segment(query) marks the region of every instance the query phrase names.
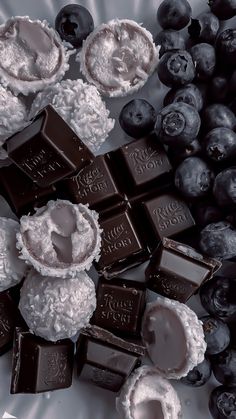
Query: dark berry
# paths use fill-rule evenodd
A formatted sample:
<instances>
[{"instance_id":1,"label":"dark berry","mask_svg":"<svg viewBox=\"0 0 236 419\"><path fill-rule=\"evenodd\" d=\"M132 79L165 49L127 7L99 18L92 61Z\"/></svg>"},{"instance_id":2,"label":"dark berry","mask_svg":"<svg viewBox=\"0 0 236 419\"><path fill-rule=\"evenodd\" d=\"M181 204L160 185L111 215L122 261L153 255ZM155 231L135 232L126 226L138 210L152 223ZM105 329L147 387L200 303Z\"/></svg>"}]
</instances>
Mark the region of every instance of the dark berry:
<instances>
[{"instance_id":1,"label":"dark berry","mask_svg":"<svg viewBox=\"0 0 236 419\"><path fill-rule=\"evenodd\" d=\"M204 385L209 379L211 375L211 366L210 362L206 357L203 362L199 364L190 371L187 375L188 376L181 378L181 382L187 385L194 387L199 387Z\"/></svg>"},{"instance_id":2,"label":"dark berry","mask_svg":"<svg viewBox=\"0 0 236 419\"><path fill-rule=\"evenodd\" d=\"M228 419L232 418L232 419L236 417L236 387L228 387L222 385L214 389L211 393L209 401L209 409L211 414L214 419Z\"/></svg>"},{"instance_id":3,"label":"dark berry","mask_svg":"<svg viewBox=\"0 0 236 419\"><path fill-rule=\"evenodd\" d=\"M194 45L190 50L191 55L196 69L196 75L197 79L202 80L206 80L212 76L214 72L216 63L215 49L212 45L205 43L199 43L201 44Z\"/></svg>"},{"instance_id":4,"label":"dark berry","mask_svg":"<svg viewBox=\"0 0 236 419\"><path fill-rule=\"evenodd\" d=\"M119 119L120 124L123 130L130 136L134 138L140 138L148 134L153 130L155 123L156 117L156 113L154 107L150 103L143 99L134 99L127 103L123 108L120 114Z\"/></svg>"},{"instance_id":5,"label":"dark berry","mask_svg":"<svg viewBox=\"0 0 236 419\"><path fill-rule=\"evenodd\" d=\"M186 45L185 44L185 40L181 32L169 29L161 31L156 37L155 40L155 44L159 46L160 46L159 57L161 57L165 52L173 50L184 50Z\"/></svg>"},{"instance_id":6,"label":"dark berry","mask_svg":"<svg viewBox=\"0 0 236 419\"><path fill-rule=\"evenodd\" d=\"M231 89L229 83L228 78L222 75L223 76L216 76L211 79L210 84L208 90L208 96L210 101L216 103L223 103L228 101L229 94Z\"/></svg>"},{"instance_id":7,"label":"dark berry","mask_svg":"<svg viewBox=\"0 0 236 419\"><path fill-rule=\"evenodd\" d=\"M236 155L236 136L235 132L228 128L216 128L208 133L204 140L204 146L206 153L208 157L215 161L223 161L233 157Z\"/></svg>"},{"instance_id":8,"label":"dark berry","mask_svg":"<svg viewBox=\"0 0 236 419\"><path fill-rule=\"evenodd\" d=\"M200 296L201 302L206 311L210 314L223 320L227 322L236 321L236 279L218 276L204 283L200 289Z\"/></svg>"},{"instance_id":9,"label":"dark berry","mask_svg":"<svg viewBox=\"0 0 236 419\"><path fill-rule=\"evenodd\" d=\"M223 222L213 223L208 225L201 231L200 242L199 244L202 251L204 253L211 257L220 259L224 260L229 259L236 256L236 231L230 223L221 221Z\"/></svg>"},{"instance_id":10,"label":"dark berry","mask_svg":"<svg viewBox=\"0 0 236 419\"><path fill-rule=\"evenodd\" d=\"M230 340L230 332L228 326L222 321L213 317L209 316L205 316L200 319L203 323L203 328L204 332L205 340L207 344L206 354L211 355L215 355L225 350L229 346Z\"/></svg>"},{"instance_id":11,"label":"dark berry","mask_svg":"<svg viewBox=\"0 0 236 419\"><path fill-rule=\"evenodd\" d=\"M201 122L199 114L195 108L182 102L171 104L165 107L158 113L155 126L155 130L161 141L166 144L172 146L184 146L189 144L197 137L200 127Z\"/></svg>"},{"instance_id":12,"label":"dark berry","mask_svg":"<svg viewBox=\"0 0 236 419\"><path fill-rule=\"evenodd\" d=\"M187 51L183 50L176 51L166 52L161 58L158 64L157 70L159 78L161 82L169 87L179 87L186 84L190 83L194 79L196 72L194 64L191 55Z\"/></svg>"},{"instance_id":13,"label":"dark berry","mask_svg":"<svg viewBox=\"0 0 236 419\"><path fill-rule=\"evenodd\" d=\"M172 103L183 102L195 107L199 112L203 107L203 97L202 93L199 88L195 85L191 83L177 89L171 89L167 94L164 99L164 106L166 106Z\"/></svg>"},{"instance_id":14,"label":"dark berry","mask_svg":"<svg viewBox=\"0 0 236 419\"><path fill-rule=\"evenodd\" d=\"M235 207L236 203L236 167L232 167L227 169L226 169L219 173L216 177L214 182L213 191L215 197L217 202L221 207L225 207L229 208L231 207Z\"/></svg>"},{"instance_id":15,"label":"dark berry","mask_svg":"<svg viewBox=\"0 0 236 419\"><path fill-rule=\"evenodd\" d=\"M160 25L163 29L172 29L179 30L187 26L189 22L191 17L192 11L191 7L187 0L164 0L160 5L157 12L157 18Z\"/></svg>"},{"instance_id":16,"label":"dark berry","mask_svg":"<svg viewBox=\"0 0 236 419\"><path fill-rule=\"evenodd\" d=\"M198 157L189 157L182 162L178 167L175 174L175 185L180 192L186 197L191 198L197 198L202 197L207 195L211 189L213 183L214 175L213 173L205 161Z\"/></svg>"},{"instance_id":17,"label":"dark berry","mask_svg":"<svg viewBox=\"0 0 236 419\"><path fill-rule=\"evenodd\" d=\"M91 15L88 10L84 7L76 4L69 4L62 8L56 17L55 24L55 28L58 32L61 38L66 41L70 43L75 47L81 47L83 42L87 37L94 29L94 24L93 19Z\"/></svg>"},{"instance_id":18,"label":"dark berry","mask_svg":"<svg viewBox=\"0 0 236 419\"><path fill-rule=\"evenodd\" d=\"M209 43L213 44L215 41L220 25L219 20L213 13L209 12L204 12L199 15L197 19L192 19L191 22L190 26L188 27L188 31L191 38L195 40Z\"/></svg>"},{"instance_id":19,"label":"dark berry","mask_svg":"<svg viewBox=\"0 0 236 419\"><path fill-rule=\"evenodd\" d=\"M196 203L193 209L194 218L198 226L203 227L211 223L216 223L220 221L224 218L222 213L220 209L213 203L209 202L198 202L200 203Z\"/></svg>"},{"instance_id":20,"label":"dark berry","mask_svg":"<svg viewBox=\"0 0 236 419\"><path fill-rule=\"evenodd\" d=\"M225 385L229 385L232 386L236 385L236 350L231 348L227 348L227 349L220 353L211 357L211 360L213 372L217 380L221 383Z\"/></svg>"},{"instance_id":21,"label":"dark berry","mask_svg":"<svg viewBox=\"0 0 236 419\"><path fill-rule=\"evenodd\" d=\"M216 46L216 50L220 61L224 63L224 65L229 64L235 67L236 65L236 29L226 29L221 33L217 39Z\"/></svg>"},{"instance_id":22,"label":"dark berry","mask_svg":"<svg viewBox=\"0 0 236 419\"><path fill-rule=\"evenodd\" d=\"M204 129L207 133L208 132L215 128L220 127L230 128L233 131L236 125L236 119L234 113L226 106L222 104L212 104L205 109L203 116L203 123Z\"/></svg>"},{"instance_id":23,"label":"dark berry","mask_svg":"<svg viewBox=\"0 0 236 419\"><path fill-rule=\"evenodd\" d=\"M201 150L201 145L197 139L195 139L189 144L183 147L169 147L168 153L170 158L173 160L174 164L178 165L184 160L188 157L194 156L200 154Z\"/></svg>"},{"instance_id":24,"label":"dark berry","mask_svg":"<svg viewBox=\"0 0 236 419\"><path fill-rule=\"evenodd\" d=\"M236 14L236 0L209 0L209 4L212 12L213 13L221 20L226 20L231 18L235 16Z\"/></svg>"}]
</instances>

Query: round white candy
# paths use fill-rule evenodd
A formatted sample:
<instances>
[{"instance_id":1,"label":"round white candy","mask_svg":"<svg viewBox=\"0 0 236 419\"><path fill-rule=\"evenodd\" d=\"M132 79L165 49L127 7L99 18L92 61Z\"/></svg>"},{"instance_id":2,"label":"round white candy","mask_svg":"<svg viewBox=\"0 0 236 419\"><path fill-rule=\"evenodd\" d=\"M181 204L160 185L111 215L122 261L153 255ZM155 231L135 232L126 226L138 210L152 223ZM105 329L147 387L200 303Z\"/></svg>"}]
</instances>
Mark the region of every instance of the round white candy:
<instances>
[{"instance_id":1,"label":"round white candy","mask_svg":"<svg viewBox=\"0 0 236 419\"><path fill-rule=\"evenodd\" d=\"M96 307L96 300L95 287L93 282L85 272L80 272L77 277L64 279L60 278L43 277L38 273L32 269L25 280L21 290L21 296L19 304L20 311L30 330L40 337L53 341L72 337L83 327L87 326L92 315Z\"/></svg>"}]
</instances>

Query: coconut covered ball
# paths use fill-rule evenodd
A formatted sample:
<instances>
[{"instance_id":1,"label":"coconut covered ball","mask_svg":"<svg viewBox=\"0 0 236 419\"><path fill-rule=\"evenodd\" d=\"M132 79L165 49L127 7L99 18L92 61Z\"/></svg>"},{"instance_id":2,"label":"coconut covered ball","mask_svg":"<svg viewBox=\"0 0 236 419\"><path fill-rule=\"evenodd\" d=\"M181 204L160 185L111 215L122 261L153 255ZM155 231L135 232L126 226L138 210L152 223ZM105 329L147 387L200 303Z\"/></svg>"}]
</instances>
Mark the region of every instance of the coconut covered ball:
<instances>
[{"instance_id":1,"label":"coconut covered ball","mask_svg":"<svg viewBox=\"0 0 236 419\"><path fill-rule=\"evenodd\" d=\"M62 339L73 337L81 328L87 326L92 315L96 307L96 296L94 283L91 279L85 272L80 272L75 278L63 278L42 277L39 273L32 269L27 276L22 287L19 308L22 315L30 330L36 334L36 335L51 341L56 341Z\"/></svg>"},{"instance_id":2,"label":"coconut covered ball","mask_svg":"<svg viewBox=\"0 0 236 419\"><path fill-rule=\"evenodd\" d=\"M70 80L68 79L54 85L41 92L39 92L32 104L30 114L30 118L32 118L42 109L50 103L60 115L70 126L84 143L92 152L96 152L101 146L108 136L109 132L114 128L115 120L109 118L110 112L103 101L96 87L83 82L82 80Z\"/></svg>"},{"instance_id":3,"label":"coconut covered ball","mask_svg":"<svg viewBox=\"0 0 236 419\"><path fill-rule=\"evenodd\" d=\"M2 217L0 217L0 292L14 286L20 282L24 276L26 271L26 264L19 257L18 251L16 247L16 235L19 230L19 223L14 220Z\"/></svg>"}]
</instances>

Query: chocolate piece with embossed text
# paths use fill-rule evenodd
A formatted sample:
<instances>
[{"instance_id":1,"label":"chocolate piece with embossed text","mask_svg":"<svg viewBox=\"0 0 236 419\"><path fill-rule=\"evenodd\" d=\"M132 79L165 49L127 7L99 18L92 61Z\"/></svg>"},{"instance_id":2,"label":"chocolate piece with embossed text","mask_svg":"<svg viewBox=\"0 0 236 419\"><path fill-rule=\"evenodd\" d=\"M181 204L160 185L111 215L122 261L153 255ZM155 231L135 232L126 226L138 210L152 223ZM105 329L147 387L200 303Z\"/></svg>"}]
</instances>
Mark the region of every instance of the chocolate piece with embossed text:
<instances>
[{"instance_id":1,"label":"chocolate piece with embossed text","mask_svg":"<svg viewBox=\"0 0 236 419\"><path fill-rule=\"evenodd\" d=\"M114 392L118 392L128 377L134 369L140 366L142 356L145 354L145 349L142 345L124 340L101 328L96 326L91 326L81 330L81 332L77 344L77 356L78 374L80 379L91 382L98 386Z\"/></svg>"},{"instance_id":2,"label":"chocolate piece with embossed text","mask_svg":"<svg viewBox=\"0 0 236 419\"><path fill-rule=\"evenodd\" d=\"M185 303L193 294L197 292L200 286L206 281L210 279L221 266L221 263L217 260L205 257L194 249L186 245L167 238L164 238L154 253L148 266L145 273L146 275L147 287L153 291L166 297Z\"/></svg>"},{"instance_id":3,"label":"chocolate piece with embossed text","mask_svg":"<svg viewBox=\"0 0 236 419\"><path fill-rule=\"evenodd\" d=\"M91 322L118 335L125 335L131 337L139 337L143 312L144 312L146 300L146 286L144 283L118 278L107 280L100 277L97 288L97 307L95 311Z\"/></svg>"},{"instance_id":4,"label":"chocolate piece with embossed text","mask_svg":"<svg viewBox=\"0 0 236 419\"><path fill-rule=\"evenodd\" d=\"M5 291L0 293L0 355L2 355L8 351L11 347L13 342L14 327L15 329L16 324L20 317L19 311L18 311L16 302L13 299L9 291Z\"/></svg>"},{"instance_id":5,"label":"chocolate piece with embossed text","mask_svg":"<svg viewBox=\"0 0 236 419\"><path fill-rule=\"evenodd\" d=\"M145 246L134 222L134 215L128 206L127 208L122 208L117 212L111 214L107 214L106 217L100 220L100 225L102 230L102 237L101 256L96 266L100 274L104 275L105 278L114 276L124 271L141 263L147 259L149 254Z\"/></svg>"},{"instance_id":6,"label":"chocolate piece with embossed text","mask_svg":"<svg viewBox=\"0 0 236 419\"><path fill-rule=\"evenodd\" d=\"M92 160L93 155L59 114L54 109L51 105L47 105L28 126L21 131L13 135L4 145L10 159L28 176L41 187L46 187L82 168Z\"/></svg>"},{"instance_id":7,"label":"chocolate piece with embossed text","mask_svg":"<svg viewBox=\"0 0 236 419\"><path fill-rule=\"evenodd\" d=\"M21 328L16 328L13 349L13 362L12 371L11 394L20 393L38 393L71 387L72 379L74 352L74 343L69 339L62 340L57 342L50 342L36 336Z\"/></svg>"}]
</instances>

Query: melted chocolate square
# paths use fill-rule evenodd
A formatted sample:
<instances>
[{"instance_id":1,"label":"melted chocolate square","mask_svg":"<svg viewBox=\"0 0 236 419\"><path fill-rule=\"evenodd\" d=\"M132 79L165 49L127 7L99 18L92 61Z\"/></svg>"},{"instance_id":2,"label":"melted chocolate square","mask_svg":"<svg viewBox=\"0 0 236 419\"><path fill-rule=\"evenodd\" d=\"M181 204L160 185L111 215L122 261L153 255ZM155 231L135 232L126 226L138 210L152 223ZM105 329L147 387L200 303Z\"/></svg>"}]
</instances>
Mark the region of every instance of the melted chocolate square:
<instances>
[{"instance_id":1,"label":"melted chocolate square","mask_svg":"<svg viewBox=\"0 0 236 419\"><path fill-rule=\"evenodd\" d=\"M14 327L15 329L16 324L19 319L19 313L17 307L17 305L12 298L9 292L5 291L0 293L0 355L2 355L10 349L12 345L13 341Z\"/></svg>"},{"instance_id":2,"label":"melted chocolate square","mask_svg":"<svg viewBox=\"0 0 236 419\"><path fill-rule=\"evenodd\" d=\"M78 374L81 379L91 382L98 386L115 392L119 391L126 379L131 373L136 368L140 365L140 361L145 352L145 350L143 346L126 341L99 327L95 326L92 326L82 330L77 343L77 356Z\"/></svg>"},{"instance_id":3,"label":"melted chocolate square","mask_svg":"<svg viewBox=\"0 0 236 419\"><path fill-rule=\"evenodd\" d=\"M63 340L53 343L40 338L20 328L16 328L13 352L13 365L12 372L11 393L37 393L70 387L72 383L73 360L74 354L74 345L72 341L68 339Z\"/></svg>"},{"instance_id":4,"label":"melted chocolate square","mask_svg":"<svg viewBox=\"0 0 236 419\"><path fill-rule=\"evenodd\" d=\"M205 281L210 279L216 271L220 268L221 264L219 261L205 257L192 248L188 246L166 238L164 238L162 243L158 247L154 253L146 270L146 275L147 287L153 291L166 297L185 303L193 294L197 292L199 288Z\"/></svg>"},{"instance_id":5,"label":"melted chocolate square","mask_svg":"<svg viewBox=\"0 0 236 419\"><path fill-rule=\"evenodd\" d=\"M105 329L110 330L119 335L126 335L132 337L139 337L142 317L145 307L146 286L142 283L118 278L107 280L101 277L98 282L97 293L97 307L93 316L92 323Z\"/></svg>"},{"instance_id":6,"label":"melted chocolate square","mask_svg":"<svg viewBox=\"0 0 236 419\"><path fill-rule=\"evenodd\" d=\"M46 187L58 181L68 175L82 168L92 160L93 155L64 120L59 115L50 104L40 112L30 125L14 135L7 141L5 145L9 158L28 176L41 187Z\"/></svg>"}]
</instances>

